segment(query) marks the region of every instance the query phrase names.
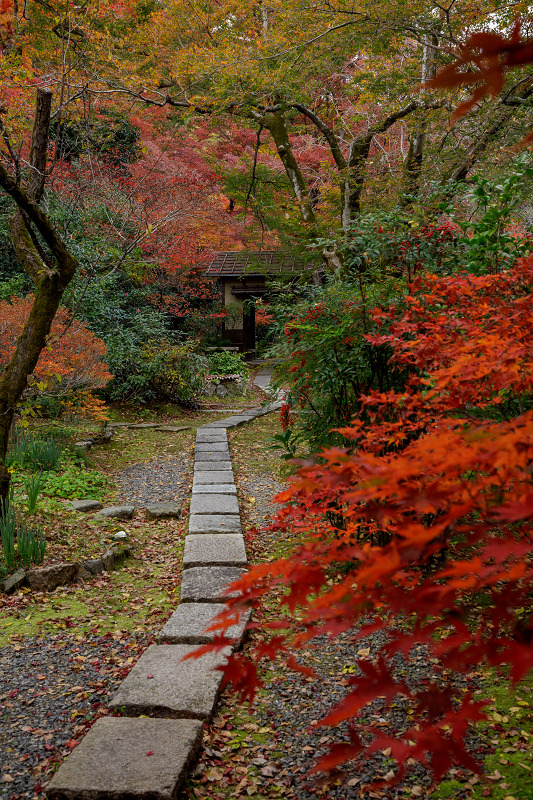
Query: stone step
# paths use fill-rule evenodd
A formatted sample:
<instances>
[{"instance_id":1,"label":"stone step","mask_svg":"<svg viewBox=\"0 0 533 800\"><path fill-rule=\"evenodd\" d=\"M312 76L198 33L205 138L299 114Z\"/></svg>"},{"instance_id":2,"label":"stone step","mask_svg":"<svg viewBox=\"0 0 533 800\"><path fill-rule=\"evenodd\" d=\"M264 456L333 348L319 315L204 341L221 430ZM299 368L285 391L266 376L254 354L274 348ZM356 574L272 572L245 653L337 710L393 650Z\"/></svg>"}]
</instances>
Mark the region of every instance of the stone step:
<instances>
[{"instance_id":1,"label":"stone step","mask_svg":"<svg viewBox=\"0 0 533 800\"><path fill-rule=\"evenodd\" d=\"M198 659L183 661L184 656L194 651L196 647L185 645L150 645L113 696L108 707L130 716L147 715L157 717L199 719L209 720L213 712L223 674L215 668L223 665L229 652L229 647L221 652L205 654Z\"/></svg>"},{"instance_id":2,"label":"stone step","mask_svg":"<svg viewBox=\"0 0 533 800\"><path fill-rule=\"evenodd\" d=\"M184 569L211 565L226 566L246 566L247 560L244 538L241 534L229 534L207 534L189 535L185 537L183 564Z\"/></svg>"},{"instance_id":3,"label":"stone step","mask_svg":"<svg viewBox=\"0 0 533 800\"><path fill-rule=\"evenodd\" d=\"M195 602L201 603L220 602L224 599L224 593L229 584L239 579L245 570L235 567L211 566L207 567L194 567L184 570L181 583L181 594L180 598L182 603Z\"/></svg>"},{"instance_id":4,"label":"stone step","mask_svg":"<svg viewBox=\"0 0 533 800\"><path fill-rule=\"evenodd\" d=\"M227 442L220 441L218 442L197 442L195 446L195 453L208 452L220 452L229 453L229 450Z\"/></svg>"},{"instance_id":5,"label":"stone step","mask_svg":"<svg viewBox=\"0 0 533 800\"><path fill-rule=\"evenodd\" d=\"M102 717L96 721L78 746L69 755L45 789L48 800L118 800L124 798L131 800L175 800L179 788L187 776L188 770L199 749L202 738L203 722L193 719L126 719L118 717Z\"/></svg>"},{"instance_id":6,"label":"stone step","mask_svg":"<svg viewBox=\"0 0 533 800\"><path fill-rule=\"evenodd\" d=\"M207 442L227 442L227 432L225 428L219 429L215 428L207 431L200 429L197 430L196 439L196 443Z\"/></svg>"},{"instance_id":7,"label":"stone step","mask_svg":"<svg viewBox=\"0 0 533 800\"><path fill-rule=\"evenodd\" d=\"M223 495L219 493L209 494L203 493L201 494L193 494L191 499L190 510L191 515L219 514L220 515L239 515L239 504L236 496Z\"/></svg>"},{"instance_id":8,"label":"stone step","mask_svg":"<svg viewBox=\"0 0 533 800\"><path fill-rule=\"evenodd\" d=\"M216 471L227 471L232 470L232 465L230 460L221 460L215 459L211 460L202 458L202 460L195 460L195 472ZM207 453L202 455L208 455Z\"/></svg>"},{"instance_id":9,"label":"stone step","mask_svg":"<svg viewBox=\"0 0 533 800\"><path fill-rule=\"evenodd\" d=\"M201 603L192 602L181 604L168 620L158 636L158 643L163 644L192 644L197 645L214 641L215 633L205 631L214 621L215 617L224 610L225 605L220 603ZM243 638L245 627L251 616L249 609L240 616L239 622L229 628L226 633L227 637L233 640L233 647L239 647Z\"/></svg>"},{"instance_id":10,"label":"stone step","mask_svg":"<svg viewBox=\"0 0 533 800\"><path fill-rule=\"evenodd\" d=\"M191 514L189 521L189 534L207 534L242 533L240 518L238 515L206 514ZM194 496L199 498L199 495Z\"/></svg>"},{"instance_id":11,"label":"stone step","mask_svg":"<svg viewBox=\"0 0 533 800\"><path fill-rule=\"evenodd\" d=\"M195 468L193 480L193 488L197 485L203 485L211 483L229 484L234 483L234 478L232 469L224 470L201 470Z\"/></svg>"},{"instance_id":12,"label":"stone step","mask_svg":"<svg viewBox=\"0 0 533 800\"><path fill-rule=\"evenodd\" d=\"M199 484L193 485L192 494L219 494L236 495L237 490L234 483L229 483L225 484Z\"/></svg>"}]
</instances>

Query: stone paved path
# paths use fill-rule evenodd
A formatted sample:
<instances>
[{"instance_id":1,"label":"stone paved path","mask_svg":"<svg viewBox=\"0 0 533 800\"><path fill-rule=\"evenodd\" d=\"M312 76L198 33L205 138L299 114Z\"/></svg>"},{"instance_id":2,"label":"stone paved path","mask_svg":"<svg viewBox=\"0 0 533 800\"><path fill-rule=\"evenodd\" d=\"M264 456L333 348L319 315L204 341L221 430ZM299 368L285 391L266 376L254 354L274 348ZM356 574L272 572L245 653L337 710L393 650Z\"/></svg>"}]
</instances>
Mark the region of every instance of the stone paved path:
<instances>
[{"instance_id":1,"label":"stone paved path","mask_svg":"<svg viewBox=\"0 0 533 800\"><path fill-rule=\"evenodd\" d=\"M196 660L182 661L197 645L213 639L205 630L222 607L221 595L226 587L241 575L247 561L227 436L227 429L243 424L280 407L282 402L278 401L199 427L196 438L194 475L188 533L185 544L180 604L158 636L158 644L148 647L112 698L109 707L124 716L99 719L72 754L68 757L46 788L49 800L103 800L110 797L173 799L200 747L203 722L212 718L223 674L215 668L222 665L230 650L207 654ZM273 368L267 367L254 380L263 391L268 389ZM248 619L243 616L232 632L235 647L240 644Z\"/></svg>"}]
</instances>

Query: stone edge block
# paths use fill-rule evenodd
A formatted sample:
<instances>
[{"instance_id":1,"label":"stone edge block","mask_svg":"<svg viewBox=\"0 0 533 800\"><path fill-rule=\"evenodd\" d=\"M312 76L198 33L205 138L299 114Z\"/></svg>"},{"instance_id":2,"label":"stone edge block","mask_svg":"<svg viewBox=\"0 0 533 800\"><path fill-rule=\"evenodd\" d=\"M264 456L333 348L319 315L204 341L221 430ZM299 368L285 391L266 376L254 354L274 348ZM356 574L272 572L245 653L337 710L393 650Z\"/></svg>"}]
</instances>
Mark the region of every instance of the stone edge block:
<instances>
[{"instance_id":1,"label":"stone edge block","mask_svg":"<svg viewBox=\"0 0 533 800\"><path fill-rule=\"evenodd\" d=\"M192 514L189 519L189 527L188 532L191 534L213 534L236 533L242 533L242 529L239 515Z\"/></svg>"},{"instance_id":2,"label":"stone edge block","mask_svg":"<svg viewBox=\"0 0 533 800\"><path fill-rule=\"evenodd\" d=\"M216 632L206 632L205 628L209 626L214 617L224 610L225 605L221 603L184 603L179 605L158 635L157 639L159 644L187 644L196 645L213 642ZM227 638L231 639L233 648L238 649L242 644L246 632L245 629L251 617L251 608L243 612L238 622L230 627L226 634ZM201 625L195 621L195 617L199 612L207 621L202 620Z\"/></svg>"},{"instance_id":3,"label":"stone edge block","mask_svg":"<svg viewBox=\"0 0 533 800\"><path fill-rule=\"evenodd\" d=\"M160 800L174 800L201 745L203 728L200 720L178 719L169 720L102 717L96 721L77 748L71 752L44 790L48 800L90 800L135 800L150 797Z\"/></svg>"},{"instance_id":4,"label":"stone edge block","mask_svg":"<svg viewBox=\"0 0 533 800\"><path fill-rule=\"evenodd\" d=\"M187 569L211 565L216 566L228 566L243 567L248 564L245 547L244 537L240 534L231 534L195 534L186 536L185 541L183 559L183 568ZM211 551L211 555L203 555L194 551L203 546ZM228 554L228 549L240 552L232 555Z\"/></svg>"}]
</instances>

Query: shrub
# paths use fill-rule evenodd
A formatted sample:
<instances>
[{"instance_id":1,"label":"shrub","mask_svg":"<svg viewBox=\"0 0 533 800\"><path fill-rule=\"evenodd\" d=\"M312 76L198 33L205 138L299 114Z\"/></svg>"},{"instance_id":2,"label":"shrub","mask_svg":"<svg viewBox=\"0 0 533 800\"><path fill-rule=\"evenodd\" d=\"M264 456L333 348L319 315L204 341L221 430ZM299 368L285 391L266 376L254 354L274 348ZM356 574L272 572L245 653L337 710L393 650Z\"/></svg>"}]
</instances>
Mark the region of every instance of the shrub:
<instances>
[{"instance_id":1,"label":"shrub","mask_svg":"<svg viewBox=\"0 0 533 800\"><path fill-rule=\"evenodd\" d=\"M281 363L277 370L277 383L288 387L286 414L292 409L301 409L294 422L298 438L306 440L313 450L327 443L342 442L340 434L331 433L331 429L347 424L361 408L360 396L374 389L384 391L402 386L404 370L391 366L388 362L390 352L386 346L376 346L369 343L366 337L378 329L370 313L372 307L386 302L396 288L393 282L364 286L339 278L332 278L325 287L311 287L305 290L300 301L282 313L288 320L282 328L282 341L273 351L280 359Z\"/></svg>"},{"instance_id":2,"label":"shrub","mask_svg":"<svg viewBox=\"0 0 533 800\"><path fill-rule=\"evenodd\" d=\"M158 344L149 346L143 351L142 358L144 364L148 365L151 372L151 384L155 399L185 405L189 405L195 402L203 389L207 372L207 360L197 352L197 342L189 341L179 344L164 341Z\"/></svg>"},{"instance_id":3,"label":"shrub","mask_svg":"<svg viewBox=\"0 0 533 800\"><path fill-rule=\"evenodd\" d=\"M214 375L228 375L237 374L242 375L246 374L248 370L244 358L242 354L225 351L212 353L208 357L208 366L209 374Z\"/></svg>"}]
</instances>

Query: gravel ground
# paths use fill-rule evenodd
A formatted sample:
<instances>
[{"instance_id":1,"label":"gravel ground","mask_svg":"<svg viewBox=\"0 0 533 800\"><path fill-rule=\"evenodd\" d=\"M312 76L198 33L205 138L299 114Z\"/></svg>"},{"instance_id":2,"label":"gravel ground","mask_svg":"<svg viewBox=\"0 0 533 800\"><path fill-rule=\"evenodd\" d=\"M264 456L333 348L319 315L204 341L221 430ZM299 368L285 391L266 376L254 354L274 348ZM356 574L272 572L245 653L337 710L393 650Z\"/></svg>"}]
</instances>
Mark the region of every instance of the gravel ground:
<instances>
[{"instance_id":1,"label":"gravel ground","mask_svg":"<svg viewBox=\"0 0 533 800\"><path fill-rule=\"evenodd\" d=\"M192 465L191 461L182 457L136 464L128 467L114 474L114 478L117 484L119 499L123 502L128 502L141 507L149 503L171 501L181 502L187 496L188 484L187 474L191 469Z\"/></svg>"},{"instance_id":2,"label":"gravel ground","mask_svg":"<svg viewBox=\"0 0 533 800\"><path fill-rule=\"evenodd\" d=\"M149 642L149 637L127 637L120 634L101 636L89 635L81 637L63 632L43 640L29 638L0 649L0 799L42 798L42 786L50 779L54 764L67 755L111 696Z\"/></svg>"}]
</instances>

